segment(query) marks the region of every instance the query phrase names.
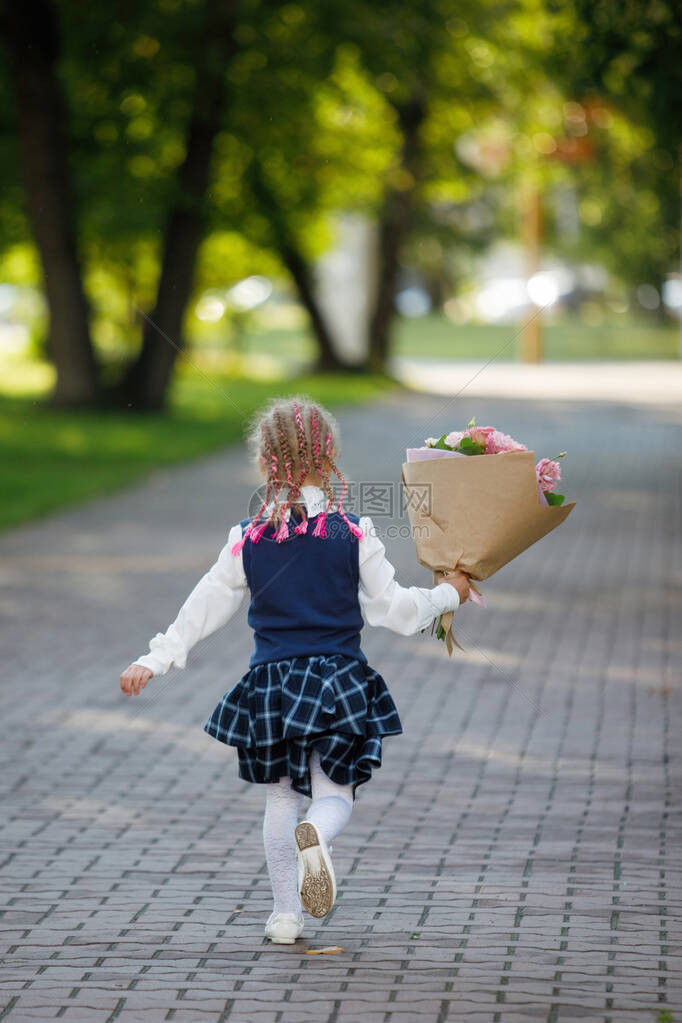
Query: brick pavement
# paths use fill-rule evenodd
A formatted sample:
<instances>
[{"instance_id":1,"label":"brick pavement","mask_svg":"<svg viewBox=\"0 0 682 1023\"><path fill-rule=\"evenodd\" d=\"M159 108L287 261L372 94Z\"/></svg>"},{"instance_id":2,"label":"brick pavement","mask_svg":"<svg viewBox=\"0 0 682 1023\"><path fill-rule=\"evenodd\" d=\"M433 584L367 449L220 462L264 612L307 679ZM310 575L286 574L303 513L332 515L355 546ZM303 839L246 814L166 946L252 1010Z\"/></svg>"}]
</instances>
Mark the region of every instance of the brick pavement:
<instances>
[{"instance_id":1,"label":"brick pavement","mask_svg":"<svg viewBox=\"0 0 682 1023\"><path fill-rule=\"evenodd\" d=\"M261 936L270 894L261 843L262 790L237 779L235 756L201 730L218 697L245 671L251 642L243 606L233 621L193 650L187 668L154 681L137 701L123 699L117 675L171 619L245 508L252 483L241 452L232 451L154 475L142 484L0 537L5 646L2 694L1 953L0 1019L260 1023L446 1021L586 1020L665 1023L682 1011L680 964L679 724L680 672L679 448L681 415L671 407L457 399L413 395L342 413L346 471L357 480L398 479L404 447L469 420L493 421L548 456L567 447L566 491L580 503L564 526L484 584L489 611L467 606L457 613L458 633L468 652L449 660L440 644L427 635L406 638L366 627L363 648L390 685L404 721L405 735L385 741L383 768L361 789L350 825L333 843L340 898L325 921L306 920L306 938L293 946L271 946ZM409 538L385 541L403 584L430 585L429 574L415 563ZM337 956L306 956L305 948L342 945Z\"/></svg>"}]
</instances>

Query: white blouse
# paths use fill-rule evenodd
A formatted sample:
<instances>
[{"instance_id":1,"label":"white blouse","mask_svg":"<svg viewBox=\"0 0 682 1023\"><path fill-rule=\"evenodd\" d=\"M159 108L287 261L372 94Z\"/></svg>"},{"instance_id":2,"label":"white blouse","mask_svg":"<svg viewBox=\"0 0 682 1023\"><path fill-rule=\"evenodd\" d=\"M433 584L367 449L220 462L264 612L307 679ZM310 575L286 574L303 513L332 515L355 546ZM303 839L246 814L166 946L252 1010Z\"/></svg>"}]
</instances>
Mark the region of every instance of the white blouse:
<instances>
[{"instance_id":1,"label":"white blouse","mask_svg":"<svg viewBox=\"0 0 682 1023\"><path fill-rule=\"evenodd\" d=\"M237 610L248 590L241 552L237 557L231 553L231 546L241 538L241 527L238 523L230 529L227 541L213 566L199 581L182 606L175 620L164 633L157 633L149 643L150 652L132 662L150 669L155 676L164 675L172 666L184 669L189 652L195 644L227 623ZM385 546L377 535L370 516L361 516L359 522L364 535L359 542L359 582L358 599L366 622L373 626L382 626L402 635L410 635L428 627L442 612L458 610L460 602L457 590L449 583L441 583L432 588L401 587L395 579L395 570L385 556ZM303 486L300 492L310 518L326 508L327 496L317 486Z\"/></svg>"}]
</instances>

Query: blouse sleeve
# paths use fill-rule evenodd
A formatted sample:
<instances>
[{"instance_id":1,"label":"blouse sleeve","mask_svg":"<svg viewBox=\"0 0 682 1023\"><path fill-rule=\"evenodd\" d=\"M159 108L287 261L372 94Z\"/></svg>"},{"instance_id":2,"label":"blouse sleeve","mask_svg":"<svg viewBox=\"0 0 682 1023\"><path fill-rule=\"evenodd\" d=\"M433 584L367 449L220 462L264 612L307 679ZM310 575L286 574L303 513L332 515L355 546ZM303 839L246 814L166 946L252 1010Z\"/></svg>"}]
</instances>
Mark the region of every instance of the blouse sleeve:
<instances>
[{"instance_id":1,"label":"blouse sleeve","mask_svg":"<svg viewBox=\"0 0 682 1023\"><path fill-rule=\"evenodd\" d=\"M214 565L199 581L182 606L175 620L164 633L159 633L150 640L148 653L133 662L149 669L156 676L165 674L173 665L179 668L185 668L188 653L195 644L221 627L233 616L241 603L248 586L243 566L242 555L236 556L231 553L231 547L241 536L241 527L238 523L230 531L227 542Z\"/></svg>"},{"instance_id":2,"label":"blouse sleeve","mask_svg":"<svg viewBox=\"0 0 682 1023\"><path fill-rule=\"evenodd\" d=\"M383 626L402 635L414 634L430 625L432 621L446 611L458 609L460 604L459 594L453 586L447 583L441 583L431 589L413 586L406 588L399 585L395 578L395 569L385 556L385 546L377 535L370 516L361 516L359 523L364 535L359 544L359 561L360 583L358 596L362 610L368 623L373 626Z\"/></svg>"}]
</instances>

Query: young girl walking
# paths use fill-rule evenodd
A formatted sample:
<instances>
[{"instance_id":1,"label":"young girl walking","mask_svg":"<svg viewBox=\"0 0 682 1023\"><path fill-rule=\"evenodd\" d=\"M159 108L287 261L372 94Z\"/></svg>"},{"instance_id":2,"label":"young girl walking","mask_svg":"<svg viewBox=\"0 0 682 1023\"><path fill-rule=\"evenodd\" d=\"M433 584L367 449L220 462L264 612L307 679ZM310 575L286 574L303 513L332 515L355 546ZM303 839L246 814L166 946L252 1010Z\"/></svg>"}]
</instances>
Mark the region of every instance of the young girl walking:
<instances>
[{"instance_id":1,"label":"young girl walking","mask_svg":"<svg viewBox=\"0 0 682 1023\"><path fill-rule=\"evenodd\" d=\"M370 516L346 513L343 503L348 487L337 465L340 449L339 426L331 413L305 396L275 400L254 419L249 438L252 455L265 480L265 495L257 514L234 524L215 564L198 582L169 628L149 641L150 652L134 661L119 677L123 693L138 695L151 677L163 675L173 666L184 669L189 650L232 618L248 590L250 597L247 620L255 634L248 670L220 701L203 728L211 737L238 749L239 777L265 787L263 839L274 904L264 934L275 943L293 943L303 930L303 909L318 919L329 913L336 898L336 879L330 854L332 841L349 822L358 786L370 780L373 769L381 766L382 738L403 732L398 712L384 679L369 665L359 642L364 621L409 636L429 626L443 612L456 609L469 597L469 576L457 570L433 588L400 587ZM336 501L331 483L332 472L341 483L342 494ZM298 821L303 797L312 798L304 820Z\"/></svg>"}]
</instances>

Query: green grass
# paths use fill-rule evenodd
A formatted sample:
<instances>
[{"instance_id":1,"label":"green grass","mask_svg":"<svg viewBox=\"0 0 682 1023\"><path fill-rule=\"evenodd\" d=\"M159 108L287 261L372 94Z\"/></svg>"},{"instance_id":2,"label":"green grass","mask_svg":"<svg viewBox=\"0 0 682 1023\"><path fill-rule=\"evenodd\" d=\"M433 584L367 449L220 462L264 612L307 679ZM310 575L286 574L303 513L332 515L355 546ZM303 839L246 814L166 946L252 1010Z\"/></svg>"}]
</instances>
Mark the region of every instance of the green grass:
<instances>
[{"instance_id":1,"label":"green grass","mask_svg":"<svg viewBox=\"0 0 682 1023\"><path fill-rule=\"evenodd\" d=\"M243 436L244 418L273 394L304 392L330 407L365 400L393 386L379 377L352 378L334 375L300 376L284 381L265 381L210 371L210 377L185 366L176 373L169 413L144 415L133 412L98 412L54 411L41 402L44 392L50 385L50 372L38 377L34 367L28 367L26 388L22 388L17 364L8 376L13 394L0 397L0 528L6 528L38 517L63 506L126 486L158 466L176 463L239 441Z\"/></svg>"},{"instance_id":2,"label":"green grass","mask_svg":"<svg viewBox=\"0 0 682 1023\"><path fill-rule=\"evenodd\" d=\"M678 357L678 330L674 327L663 327L633 323L592 325L573 321L546 325L544 329L544 356L546 361L581 360L674 359ZM515 361L517 344L515 339L520 329L514 325L453 325L445 317L428 317L419 320L399 321L396 333L395 355L444 359L488 359L499 354L501 361Z\"/></svg>"},{"instance_id":3,"label":"green grass","mask_svg":"<svg viewBox=\"0 0 682 1023\"><path fill-rule=\"evenodd\" d=\"M677 327L627 321L606 323L598 325L571 320L546 325L544 331L545 360L610 360L678 358L679 334ZM502 361L516 361L516 338L519 329L516 325L471 324L455 325L444 316L432 315L412 320L400 319L396 322L394 354L407 357L441 359L486 360L496 356ZM250 334L244 340L244 352L265 354L302 363L314 355L313 341L302 330L269 330Z\"/></svg>"}]
</instances>

